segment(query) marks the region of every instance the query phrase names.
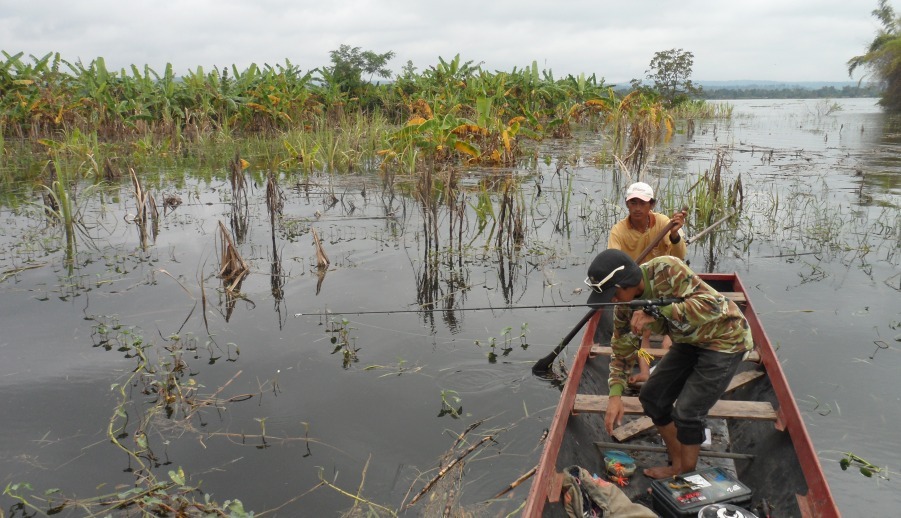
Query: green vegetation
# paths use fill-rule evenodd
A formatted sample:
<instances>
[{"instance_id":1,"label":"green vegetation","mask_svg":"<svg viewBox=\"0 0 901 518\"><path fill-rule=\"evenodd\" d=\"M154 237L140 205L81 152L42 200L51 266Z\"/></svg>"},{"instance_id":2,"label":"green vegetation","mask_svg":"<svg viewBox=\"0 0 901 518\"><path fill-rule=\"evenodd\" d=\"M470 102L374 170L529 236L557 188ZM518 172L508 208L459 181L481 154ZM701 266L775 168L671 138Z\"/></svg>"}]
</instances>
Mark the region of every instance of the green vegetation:
<instances>
[{"instance_id":1,"label":"green vegetation","mask_svg":"<svg viewBox=\"0 0 901 518\"><path fill-rule=\"evenodd\" d=\"M341 45L338 50L331 51L330 55L333 66L322 69L323 78L330 89L336 88L342 93L351 97L368 98L367 93L372 85L370 81L363 78L363 73L368 74L370 79L374 75L384 79L391 78L391 71L385 66L393 58L394 52L379 54L369 51L363 51L358 47L351 47L347 45Z\"/></svg>"},{"instance_id":2,"label":"green vegetation","mask_svg":"<svg viewBox=\"0 0 901 518\"><path fill-rule=\"evenodd\" d=\"M463 416L463 406L460 404L462 400L457 391L451 390L442 390L440 394L442 405L438 417L449 415L455 419L457 419Z\"/></svg>"},{"instance_id":3,"label":"green vegetation","mask_svg":"<svg viewBox=\"0 0 901 518\"><path fill-rule=\"evenodd\" d=\"M282 64L205 70L201 67L177 77L170 64L160 73L147 66L110 71L102 57L86 63L65 61L57 52L40 57L2 52L0 74L0 130L4 152L9 152L13 140L35 142L86 159L95 177L118 168L112 160L123 157L130 164L151 157L195 156L207 147L267 146L271 164L301 168L305 175L317 172L354 172L379 167L394 172L413 173L450 164L512 165L529 152L528 142L550 137L570 137L576 123L615 133L618 153L631 156L673 130L666 107L689 81L691 53L679 53L674 62L651 62L662 74L678 78L678 87L662 80L654 85L663 92L645 88L622 97L601 79L583 74L559 79L533 62L531 66L506 72L489 72L456 56L419 72L409 63L393 82L376 83L371 80L390 76L386 65L395 53L378 53L344 45L331 53L331 65L304 72L287 60ZM281 141L280 150L268 147L272 140Z\"/></svg>"},{"instance_id":4,"label":"green vegetation","mask_svg":"<svg viewBox=\"0 0 901 518\"><path fill-rule=\"evenodd\" d=\"M513 328L509 326L501 329L500 334L503 339L503 343L499 344L496 338L492 336L487 339L487 343L490 349L487 356L489 363L495 363L497 360L497 349L499 345L502 356L507 356L513 351L513 342L514 338L518 338L520 347L524 350L528 348L528 344L525 339L528 328L528 323L522 323L520 329L519 335L515 337L512 334ZM481 347L482 342L479 340L474 340L476 346Z\"/></svg>"},{"instance_id":5,"label":"green vegetation","mask_svg":"<svg viewBox=\"0 0 901 518\"><path fill-rule=\"evenodd\" d=\"M560 159L549 206L558 205L549 216L531 205L522 188L527 178L508 173L512 165L539 158L531 145L544 138L570 138L578 126L611 135L603 160L620 158L638 172L651 154L651 147L674 132L674 117L656 92L647 89L620 96L594 74L559 78L535 64L508 72L489 72L456 56L419 72L410 64L392 83L373 83L373 77L386 77L385 64L394 56L344 46L331 53L331 66L305 72L290 64L201 69L177 77L170 65L160 73L148 67L110 71L101 57L88 64L67 61L58 54L27 58L3 52L0 69L0 159L21 162L11 169L21 178L0 177L0 192L8 185L34 186L46 194L41 212L60 229L70 271L78 267L76 243L85 244L82 204L94 202L108 190L82 186L130 178L132 199L126 205L137 213L126 221L138 225L142 251L158 234L157 198L164 211L183 202L159 192L168 165L191 161L209 165L231 186L219 190L220 199L230 212L230 232L221 219L218 224L221 287L217 289L222 317L228 323L249 267L236 251L246 239L254 186L266 185L265 205L275 251L279 226L292 233L282 218L281 178L307 189L323 174L322 193L334 205L340 203L332 175L380 172L385 192L403 191L419 203L426 234L418 296L423 307L443 307L442 317L449 319L460 300L442 292L445 283L454 292L465 292L467 280L443 258L464 258L478 238L485 257L496 252L498 264L508 264L501 293L509 305L519 276L518 255L529 246L528 234L541 219L553 218L555 232L570 233L574 174L565 168L579 160ZM99 514L109 512L179 516L194 512L223 516L250 516L234 498L221 504L200 490L196 473L162 467L172 437L199 434L206 415L257 395L219 396L228 383L209 394L190 372L191 353L197 359L198 341L188 336L168 336L157 346L115 321L93 316L95 346L124 353L135 365L111 387L116 402L106 427L108 442L134 466L135 479L117 494L75 499L54 490L35 493L26 481L7 485L5 493L23 514L77 510ZM278 442L317 442L307 437L276 436L273 421L262 416L253 432L206 432L204 440L223 439L262 449ZM332 349L347 370L359 362L359 349L350 321L337 316L324 327ZM526 350L526 323L517 332L506 326L490 342L489 363L512 353L517 342ZM460 183L459 165L505 166L504 173L480 179L477 185ZM210 304L201 281L199 301L211 364L222 355L207 322ZM457 391L442 389L440 416L468 418ZM285 282L278 253L272 252L272 297L280 303ZM419 371L400 360L390 374ZM259 386L278 394L278 375ZM468 232L468 207L475 213L478 231ZM693 117L709 116L696 104ZM228 362L238 348L227 343ZM320 476L321 485L343 490ZM23 269L0 272L4 279Z\"/></svg>"},{"instance_id":6,"label":"green vegetation","mask_svg":"<svg viewBox=\"0 0 901 518\"><path fill-rule=\"evenodd\" d=\"M876 36L867 49L865 54L853 57L848 62L849 75L853 76L854 71L861 67L869 69L872 74L884 88L880 103L890 111L901 111L901 20L887 0L879 0L877 8L871 14L878 19L883 26L877 30Z\"/></svg>"},{"instance_id":7,"label":"green vegetation","mask_svg":"<svg viewBox=\"0 0 901 518\"><path fill-rule=\"evenodd\" d=\"M343 318L341 320L329 319L325 332L333 335L330 338L330 343L335 346L331 354L334 354L340 351L342 354L342 364L345 369L349 367L352 363L359 361L357 354L359 350L355 345L356 338L350 336L350 331L353 329L347 319Z\"/></svg>"},{"instance_id":8,"label":"green vegetation","mask_svg":"<svg viewBox=\"0 0 901 518\"><path fill-rule=\"evenodd\" d=\"M656 52L650 63L649 68L646 72L646 78L653 82L653 92L657 93L664 102L665 107L672 108L699 96L702 89L691 81L691 77L694 57L693 53L679 49L671 49L669 50ZM647 87L643 86L640 80L632 80L633 88L642 91L647 91Z\"/></svg>"},{"instance_id":9,"label":"green vegetation","mask_svg":"<svg viewBox=\"0 0 901 518\"><path fill-rule=\"evenodd\" d=\"M734 107L727 103L710 103L700 100L694 100L683 103L671 110L674 118L690 120L701 119L726 119L731 118Z\"/></svg>"},{"instance_id":10,"label":"green vegetation","mask_svg":"<svg viewBox=\"0 0 901 518\"><path fill-rule=\"evenodd\" d=\"M887 468L877 466L862 458L850 452L843 452L844 456L840 461L840 466L843 471L846 471L851 466L858 468L859 472L866 477L872 478L874 474L888 481L890 472Z\"/></svg>"},{"instance_id":11,"label":"green vegetation","mask_svg":"<svg viewBox=\"0 0 901 518\"><path fill-rule=\"evenodd\" d=\"M252 517L255 513L245 511L240 500L227 500L220 504L194 484L181 467L167 470L170 438L183 433L201 434L193 422L197 418L203 427L203 415L213 409L220 411L230 404L252 398L252 393L223 398L219 394L225 387L208 396L202 393L204 387L189 375L188 359L197 348L196 338L173 335L165 339L166 345L158 346L145 340L137 330L120 325L116 316L90 316L95 322L93 336L96 347L122 352L125 358L134 360L136 366L119 382L109 387L118 400L108 423L106 435L113 448L125 453L129 460L129 471L134 477L133 487L124 486L111 493L89 498L67 497L60 489L51 489L35 494L33 486L26 482L7 484L2 494L18 502L11 507L12 516L52 515L77 508L82 515L111 516L113 512L146 516L213 516ZM231 434L242 439L258 436ZM149 359L154 355L160 359L154 363Z\"/></svg>"}]
</instances>

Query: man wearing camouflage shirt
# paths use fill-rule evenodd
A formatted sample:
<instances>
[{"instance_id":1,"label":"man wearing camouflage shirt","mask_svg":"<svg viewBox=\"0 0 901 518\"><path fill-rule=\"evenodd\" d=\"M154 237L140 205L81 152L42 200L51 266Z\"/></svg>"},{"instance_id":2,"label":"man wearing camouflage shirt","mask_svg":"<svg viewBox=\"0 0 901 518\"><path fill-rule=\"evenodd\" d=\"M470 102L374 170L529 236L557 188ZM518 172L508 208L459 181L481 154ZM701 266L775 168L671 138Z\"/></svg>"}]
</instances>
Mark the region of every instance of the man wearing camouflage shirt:
<instances>
[{"instance_id":1,"label":"man wearing camouflage shirt","mask_svg":"<svg viewBox=\"0 0 901 518\"><path fill-rule=\"evenodd\" d=\"M639 266L624 252L610 249L600 253L591 264L586 282L593 289L587 303L628 302L635 299L684 298L682 302L657 307L650 312L635 311L624 305L615 307L609 386L609 401L604 424L609 435L621 424L623 413L621 396L638 357L639 339L645 329L672 336L673 346L658 364L641 390L639 398L645 412L653 420L667 447L672 465L647 468L643 473L652 478L665 478L695 470L708 412L724 392L746 352L753 349L750 327L738 307L704 282L680 260L671 256L658 257Z\"/></svg>"}]
</instances>

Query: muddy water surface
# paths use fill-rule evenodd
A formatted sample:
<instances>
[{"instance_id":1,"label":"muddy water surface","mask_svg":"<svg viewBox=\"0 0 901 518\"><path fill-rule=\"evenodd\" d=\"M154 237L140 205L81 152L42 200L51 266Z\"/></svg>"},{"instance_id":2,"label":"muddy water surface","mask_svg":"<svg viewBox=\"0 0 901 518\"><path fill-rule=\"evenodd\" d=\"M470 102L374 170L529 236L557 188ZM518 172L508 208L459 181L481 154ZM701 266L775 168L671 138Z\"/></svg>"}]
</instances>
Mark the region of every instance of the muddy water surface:
<instances>
[{"instance_id":1,"label":"muddy water surface","mask_svg":"<svg viewBox=\"0 0 901 518\"><path fill-rule=\"evenodd\" d=\"M583 309L503 310L508 305L562 305L582 303L586 265L605 244L610 225L625 214L620 199L629 177L600 164L604 143L597 135L582 134L573 140L541 143L535 160L516 168L525 208L525 245L519 250L497 249L489 224L479 232L478 198L484 184L512 171L461 171L467 204L462 230L444 207L429 215L402 185L387 191L376 177L300 178L283 170L284 210L273 226L266 210L264 183L249 185L247 209L234 210L224 163L212 181L199 180L206 172L184 170L185 181L154 187L155 195L178 194L184 203L160 217L158 236L143 240L130 218L136 207L127 191L86 193L80 201L84 225L71 266L65 262L65 242L34 206L18 203L0 208L0 484L30 483L36 496L56 487L69 498L89 498L129 488L142 461L162 480L181 466L190 482L219 502L237 498L256 513L275 508L277 516L326 516L348 511L355 502L335 487L396 511L436 475L436 464L468 427L477 423L455 455L489 434L492 438L468 457L454 499L474 509L536 464L559 391L530 374L531 363L547 354L583 315ZM892 514L901 504L901 408L895 378L901 363L901 183L899 121L881 113L872 100L843 100L839 111L823 101L736 101L733 120L704 122L656 149L646 177L673 207L720 152L728 162L724 179L742 178L746 202L739 227L688 248L694 269L739 272L775 344L835 495L845 514ZM238 238L238 248L251 269L236 298L228 295L218 278L219 220ZM169 371L183 388L195 390L194 406L170 405L171 416L154 403ZM848 451L890 470L886 479L840 470L839 459ZM528 483L489 506L491 516L515 511L525 498ZM332 266L323 274L317 270L311 229L318 231ZM140 463L110 441L111 436L140 454ZM443 311L405 313L423 304ZM2 508L12 515L13 499L0 497ZM354 315L340 313L387 310L399 313ZM703 227L690 221L689 235Z\"/></svg>"}]
</instances>

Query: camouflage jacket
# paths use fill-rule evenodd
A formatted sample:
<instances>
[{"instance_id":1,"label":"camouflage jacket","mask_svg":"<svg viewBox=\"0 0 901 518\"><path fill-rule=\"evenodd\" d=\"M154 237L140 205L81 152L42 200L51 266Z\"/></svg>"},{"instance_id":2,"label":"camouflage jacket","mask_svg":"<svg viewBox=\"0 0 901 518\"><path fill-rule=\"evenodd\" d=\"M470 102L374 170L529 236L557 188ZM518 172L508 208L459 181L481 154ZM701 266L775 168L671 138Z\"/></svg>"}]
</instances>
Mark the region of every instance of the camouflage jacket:
<instances>
[{"instance_id":1,"label":"camouflage jacket","mask_svg":"<svg viewBox=\"0 0 901 518\"><path fill-rule=\"evenodd\" d=\"M670 335L674 343L687 343L701 348L728 353L742 353L754 349L750 328L738 306L704 282L679 259L671 256L663 256L651 260L641 265L645 288L639 299L649 300L664 297L684 297L684 301L659 307L661 317L650 325L653 333ZM608 384L610 396L621 395L638 357L640 337L631 333L630 324L633 310L623 304L614 308L614 327Z\"/></svg>"}]
</instances>

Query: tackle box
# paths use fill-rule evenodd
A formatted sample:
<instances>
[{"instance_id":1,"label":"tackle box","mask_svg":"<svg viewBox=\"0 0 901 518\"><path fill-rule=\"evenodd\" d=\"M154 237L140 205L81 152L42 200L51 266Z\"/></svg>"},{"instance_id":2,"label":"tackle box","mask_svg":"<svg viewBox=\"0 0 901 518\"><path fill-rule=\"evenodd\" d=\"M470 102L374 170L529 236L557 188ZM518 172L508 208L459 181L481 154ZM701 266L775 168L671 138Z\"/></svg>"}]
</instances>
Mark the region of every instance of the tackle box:
<instances>
[{"instance_id":1,"label":"tackle box","mask_svg":"<svg viewBox=\"0 0 901 518\"><path fill-rule=\"evenodd\" d=\"M711 467L666 479L656 480L651 483L651 490L654 510L665 518L697 517L702 508L711 504L731 504L739 506L751 503L752 490L739 481L728 471L719 467Z\"/></svg>"}]
</instances>

